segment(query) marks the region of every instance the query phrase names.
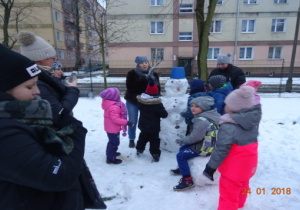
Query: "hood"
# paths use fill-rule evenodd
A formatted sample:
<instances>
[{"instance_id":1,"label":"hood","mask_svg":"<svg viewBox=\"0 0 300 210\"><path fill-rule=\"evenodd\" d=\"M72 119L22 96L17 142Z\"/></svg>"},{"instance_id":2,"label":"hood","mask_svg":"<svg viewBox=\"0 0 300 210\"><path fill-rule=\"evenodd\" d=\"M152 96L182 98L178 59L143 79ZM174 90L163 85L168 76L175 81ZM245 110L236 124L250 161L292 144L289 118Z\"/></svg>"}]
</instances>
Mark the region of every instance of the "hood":
<instances>
[{"instance_id":1,"label":"hood","mask_svg":"<svg viewBox=\"0 0 300 210\"><path fill-rule=\"evenodd\" d=\"M103 109L104 110L105 110L109 109L113 104L114 106L117 102L118 101L105 100L107 99L102 99L102 105L101 105Z\"/></svg>"},{"instance_id":2,"label":"hood","mask_svg":"<svg viewBox=\"0 0 300 210\"><path fill-rule=\"evenodd\" d=\"M159 98L152 98L144 99L140 96L142 95L137 95L137 97L136 97L139 103L140 102L142 104L148 105L159 104L161 103L161 99Z\"/></svg>"}]
</instances>

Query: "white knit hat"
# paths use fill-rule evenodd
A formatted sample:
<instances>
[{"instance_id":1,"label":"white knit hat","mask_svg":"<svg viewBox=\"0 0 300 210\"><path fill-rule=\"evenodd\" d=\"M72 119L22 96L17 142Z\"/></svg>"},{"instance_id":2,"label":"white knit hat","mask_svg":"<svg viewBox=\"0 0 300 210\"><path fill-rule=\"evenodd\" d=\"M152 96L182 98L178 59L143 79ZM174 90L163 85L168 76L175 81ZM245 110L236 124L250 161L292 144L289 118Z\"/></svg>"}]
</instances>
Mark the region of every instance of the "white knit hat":
<instances>
[{"instance_id":1,"label":"white knit hat","mask_svg":"<svg viewBox=\"0 0 300 210\"><path fill-rule=\"evenodd\" d=\"M233 91L226 97L224 102L229 109L234 112L237 112L244 109L248 109L254 106L255 105L254 98L255 89L253 87L249 86L244 86Z\"/></svg>"},{"instance_id":2,"label":"white knit hat","mask_svg":"<svg viewBox=\"0 0 300 210\"><path fill-rule=\"evenodd\" d=\"M42 38L29 31L22 31L18 33L17 37L18 41L20 44L20 53L30 59L34 61L41 61L49 58L53 58L56 57L56 52L53 46L51 45L46 41Z\"/></svg>"}]
</instances>

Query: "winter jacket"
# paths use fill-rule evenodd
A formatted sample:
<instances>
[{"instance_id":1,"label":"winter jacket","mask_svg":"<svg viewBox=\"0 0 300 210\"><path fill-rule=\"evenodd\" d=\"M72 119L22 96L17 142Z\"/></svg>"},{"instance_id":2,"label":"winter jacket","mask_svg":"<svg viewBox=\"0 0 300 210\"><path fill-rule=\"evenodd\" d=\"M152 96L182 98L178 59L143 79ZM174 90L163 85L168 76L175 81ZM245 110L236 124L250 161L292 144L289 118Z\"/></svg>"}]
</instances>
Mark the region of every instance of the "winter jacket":
<instances>
[{"instance_id":1,"label":"winter jacket","mask_svg":"<svg viewBox=\"0 0 300 210\"><path fill-rule=\"evenodd\" d=\"M212 90L208 92L208 95L214 98L215 102L213 108L216 108L219 114L220 113L221 115L225 114L225 109L224 111L225 106L224 101L227 95L233 90L232 86L230 82L226 82L224 86L218 89Z\"/></svg>"},{"instance_id":2,"label":"winter jacket","mask_svg":"<svg viewBox=\"0 0 300 210\"><path fill-rule=\"evenodd\" d=\"M62 84L60 80L50 75L47 71L43 70L39 77L37 84L40 90L40 96L51 104L53 116L53 121L55 126L59 127L63 126L68 122L63 122L68 120L68 116L71 116L72 110L78 102L79 94L79 89L76 87L68 87Z\"/></svg>"},{"instance_id":3,"label":"winter jacket","mask_svg":"<svg viewBox=\"0 0 300 210\"><path fill-rule=\"evenodd\" d=\"M190 102L191 100L197 97L206 96L207 96L208 93L206 92L198 92L191 94L188 99L187 106L187 110L185 112L181 113L181 116L185 118L185 121L187 125L189 125L193 124L192 121L192 120L194 116L191 111L190 108L191 107Z\"/></svg>"},{"instance_id":4,"label":"winter jacket","mask_svg":"<svg viewBox=\"0 0 300 210\"><path fill-rule=\"evenodd\" d=\"M74 143L74 147L72 151L69 155L52 155L40 141L45 137L32 126L22 123L10 118L0 118L0 191L1 196L0 201L0 210L10 209L35 210L51 210L55 209L66 210L72 209L83 210L84 207L81 190L79 184L78 177L82 170L82 165L84 153L85 136L87 131L77 119L72 119L72 125L75 126L74 133L70 135ZM15 100L9 95L4 93L0 93L0 101Z\"/></svg>"},{"instance_id":5,"label":"winter jacket","mask_svg":"<svg viewBox=\"0 0 300 210\"><path fill-rule=\"evenodd\" d=\"M141 132L148 133L159 133L160 129L160 118L165 118L169 115L168 114L163 105L160 98L145 99L141 98L141 94L137 96L138 103L138 107L140 111L140 113L138 127L141 131Z\"/></svg>"},{"instance_id":6,"label":"winter jacket","mask_svg":"<svg viewBox=\"0 0 300 210\"><path fill-rule=\"evenodd\" d=\"M218 169L222 174L222 176L225 176L230 179L238 181L246 181L253 176L256 170L257 165L258 151L257 152L258 145L257 141L258 131L257 127L261 119L261 106L260 104L248 109L242 110L236 113L232 114L226 114L222 116L220 121L221 125L219 130L217 143L215 148L208 163L208 166L214 169Z\"/></svg>"},{"instance_id":7,"label":"winter jacket","mask_svg":"<svg viewBox=\"0 0 300 210\"><path fill-rule=\"evenodd\" d=\"M137 95L140 95L145 92L146 88L147 88L148 82L146 78L145 77L141 78L136 74L134 70L132 70L128 72L126 78L126 88L125 97L124 95L125 100L136 105L137 105ZM158 85L159 91L160 94L160 89L159 78L158 74L155 72L153 72L153 74L157 80L158 82L157 87Z\"/></svg>"},{"instance_id":8,"label":"winter jacket","mask_svg":"<svg viewBox=\"0 0 300 210\"><path fill-rule=\"evenodd\" d=\"M122 110L120 106L116 105L117 102L115 101L110 100L102 99L102 108L104 111L104 130L109 133L117 133L121 131L121 125L126 125L128 121L127 120L122 118Z\"/></svg>"},{"instance_id":9,"label":"winter jacket","mask_svg":"<svg viewBox=\"0 0 300 210\"><path fill-rule=\"evenodd\" d=\"M211 76L218 75L222 75L226 77L226 81L229 82L231 82L233 89L238 89L240 85L241 85L246 82L245 75L242 69L239 68L230 64L228 65L231 65L225 69L223 69L217 68L213 70L212 71L210 74L208 80ZM231 70L230 67L231 66L232 66Z\"/></svg>"},{"instance_id":10,"label":"winter jacket","mask_svg":"<svg viewBox=\"0 0 300 210\"><path fill-rule=\"evenodd\" d=\"M206 111L199 114L195 115L192 121L193 121L193 128L190 134L190 135L184 137L183 140L183 144L188 145L193 149L193 151L199 154L201 153L201 148L203 144L203 141L207 131L208 124L204 121L199 118L201 117L206 118L208 121L213 123L217 125L219 125L220 115L216 110L217 109L211 109L213 110Z\"/></svg>"}]
</instances>

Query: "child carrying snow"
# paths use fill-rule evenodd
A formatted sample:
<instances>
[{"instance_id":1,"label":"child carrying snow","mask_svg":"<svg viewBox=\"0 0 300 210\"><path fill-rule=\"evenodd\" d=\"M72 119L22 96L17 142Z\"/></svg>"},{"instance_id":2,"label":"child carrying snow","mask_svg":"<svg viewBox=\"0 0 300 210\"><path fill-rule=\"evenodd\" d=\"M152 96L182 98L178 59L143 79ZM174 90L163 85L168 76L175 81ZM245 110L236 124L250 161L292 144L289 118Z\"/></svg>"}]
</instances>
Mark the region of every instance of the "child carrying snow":
<instances>
[{"instance_id":1,"label":"child carrying snow","mask_svg":"<svg viewBox=\"0 0 300 210\"><path fill-rule=\"evenodd\" d=\"M202 96L193 99L190 103L191 107L191 111L194 115L193 122L193 128L190 134L177 143L181 145L179 152L176 156L179 168L171 171L175 174L181 174L182 177L178 185L173 188L176 191L180 191L195 187L193 183L188 162L189 159L200 156L209 156L213 149L212 144L214 144L216 140L216 134L218 127L220 118L220 114L215 109L211 109L214 104L214 99L209 96Z\"/></svg>"},{"instance_id":2,"label":"child carrying snow","mask_svg":"<svg viewBox=\"0 0 300 210\"><path fill-rule=\"evenodd\" d=\"M158 87L152 79L149 79L147 87L144 94L137 95L138 106L140 113L138 127L140 130L140 134L137 143L136 147L137 151L137 155L140 155L145 149L147 142L150 142L150 152L153 158L153 162L158 162L161 154L159 133L160 131L160 118L167 118L168 114L163 105L159 97L159 91Z\"/></svg>"},{"instance_id":3,"label":"child carrying snow","mask_svg":"<svg viewBox=\"0 0 300 210\"><path fill-rule=\"evenodd\" d=\"M258 132L257 128L261 119L261 104L255 105L254 98L255 89L247 85L235 90L228 95L225 100L225 111L228 113L220 117L220 128L218 134L218 140L216 146L204 171L203 174L213 181L213 175L217 168L221 175L219 183L219 190L220 194L218 210L235 210L243 207L246 200L249 187L249 180L255 173L257 167L258 157L258 144L257 140Z\"/></svg>"},{"instance_id":4,"label":"child carrying snow","mask_svg":"<svg viewBox=\"0 0 300 210\"><path fill-rule=\"evenodd\" d=\"M119 164L123 161L120 159L118 159L115 157L121 154L117 152L120 141L120 131L123 130L123 136L126 136L126 130L127 132L126 125L132 128L133 123L127 120L127 114L126 105L121 101L120 96L119 90L116 88L109 88L104 90L99 94L102 99L102 108L104 111L104 128L106 132L109 140L107 144L106 152L107 160L106 159L107 164Z\"/></svg>"}]
</instances>

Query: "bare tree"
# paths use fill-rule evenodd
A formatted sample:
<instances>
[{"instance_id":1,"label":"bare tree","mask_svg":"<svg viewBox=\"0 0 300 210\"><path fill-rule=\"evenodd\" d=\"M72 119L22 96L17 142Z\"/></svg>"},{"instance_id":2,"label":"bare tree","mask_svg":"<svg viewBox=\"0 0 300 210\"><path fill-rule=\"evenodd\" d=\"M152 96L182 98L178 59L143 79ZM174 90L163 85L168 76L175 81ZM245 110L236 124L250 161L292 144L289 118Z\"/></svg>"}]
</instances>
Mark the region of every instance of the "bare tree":
<instances>
[{"instance_id":1,"label":"bare tree","mask_svg":"<svg viewBox=\"0 0 300 210\"><path fill-rule=\"evenodd\" d=\"M20 28L20 26L25 26L26 24L27 29L29 28L33 28L32 21L35 17L31 15L36 4L37 3L32 0L26 1L26 3L21 3L20 1L10 0L0 0L0 29L2 29L3 36L3 40L2 43L8 47L12 49L17 41L17 40L15 36L18 32ZM11 30L8 29L11 28Z\"/></svg>"},{"instance_id":2,"label":"bare tree","mask_svg":"<svg viewBox=\"0 0 300 210\"><path fill-rule=\"evenodd\" d=\"M198 61L198 78L203 80L206 81L208 72L207 71L207 57L209 42L209 33L212 19L215 11L216 5L218 0L209 0L209 4L206 19L204 13L205 5L205 1L203 0L197 0L196 10L195 8L197 24L198 36L199 45L198 58L197 63Z\"/></svg>"}]
</instances>

